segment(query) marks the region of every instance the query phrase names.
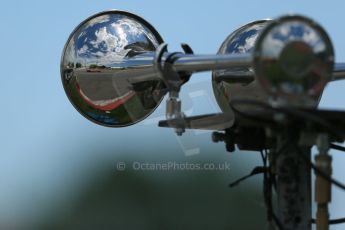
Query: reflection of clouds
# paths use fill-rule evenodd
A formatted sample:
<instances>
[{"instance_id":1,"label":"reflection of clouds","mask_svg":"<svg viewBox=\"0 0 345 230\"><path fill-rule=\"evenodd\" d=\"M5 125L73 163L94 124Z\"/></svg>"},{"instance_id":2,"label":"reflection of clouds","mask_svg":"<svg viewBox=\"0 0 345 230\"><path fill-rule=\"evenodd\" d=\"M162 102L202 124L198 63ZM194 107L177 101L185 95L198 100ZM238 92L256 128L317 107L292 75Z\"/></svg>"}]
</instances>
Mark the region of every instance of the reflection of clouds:
<instances>
[{"instance_id":1,"label":"reflection of clouds","mask_svg":"<svg viewBox=\"0 0 345 230\"><path fill-rule=\"evenodd\" d=\"M246 51L254 47L255 42L258 36L258 33L256 33L256 34L247 38L246 39L245 45L244 45L242 49L245 51Z\"/></svg>"},{"instance_id":2,"label":"reflection of clouds","mask_svg":"<svg viewBox=\"0 0 345 230\"><path fill-rule=\"evenodd\" d=\"M264 26L265 25L261 24L259 25L255 25L246 30L245 32L248 32L250 30L254 30L255 32L256 33L251 36L247 37L243 46L239 46L239 49L243 51L243 53L244 53L252 49L255 45L255 43L260 33L260 32Z\"/></svg>"},{"instance_id":3,"label":"reflection of clouds","mask_svg":"<svg viewBox=\"0 0 345 230\"><path fill-rule=\"evenodd\" d=\"M81 31L77 38L78 39L79 39L84 36L86 35L86 31ZM86 42L86 39L85 40Z\"/></svg>"},{"instance_id":4,"label":"reflection of clouds","mask_svg":"<svg viewBox=\"0 0 345 230\"><path fill-rule=\"evenodd\" d=\"M286 22L282 24L275 26L272 30L263 41L263 46L262 50L264 56L269 56L278 57L285 45L291 41L302 41L309 45L313 49L314 53L322 52L326 49L326 45L321 36L317 31L305 23L296 21Z\"/></svg>"},{"instance_id":5,"label":"reflection of clouds","mask_svg":"<svg viewBox=\"0 0 345 230\"><path fill-rule=\"evenodd\" d=\"M290 27L286 26L281 26L283 27L279 27L279 32L281 36L286 37L289 35L290 31Z\"/></svg>"},{"instance_id":6,"label":"reflection of clouds","mask_svg":"<svg viewBox=\"0 0 345 230\"><path fill-rule=\"evenodd\" d=\"M318 33L314 30L312 28L308 27L308 29L304 34L302 39L312 46L315 53L316 52L321 52L325 50L326 49L326 45L322 39L320 38L322 38L319 33Z\"/></svg>"},{"instance_id":7,"label":"reflection of clouds","mask_svg":"<svg viewBox=\"0 0 345 230\"><path fill-rule=\"evenodd\" d=\"M116 48L118 46L119 40L116 36L108 32L106 27L102 27L104 28L101 28L95 32L96 40L91 41L89 42L93 47L94 48L98 49L103 52L110 52ZM85 51L88 52L88 50Z\"/></svg>"},{"instance_id":8,"label":"reflection of clouds","mask_svg":"<svg viewBox=\"0 0 345 230\"><path fill-rule=\"evenodd\" d=\"M245 53L250 52L253 48L260 32L265 25L265 23L261 23L259 24L255 24L248 27L239 32L230 40L228 45L223 48L231 47L231 50L228 50L228 52L233 53Z\"/></svg>"},{"instance_id":9,"label":"reflection of clouds","mask_svg":"<svg viewBox=\"0 0 345 230\"><path fill-rule=\"evenodd\" d=\"M262 55L265 56L272 56L276 57L279 56L280 53L283 48L285 43L276 37L274 36L277 32L277 28L276 28L264 38L262 48Z\"/></svg>"},{"instance_id":10,"label":"reflection of clouds","mask_svg":"<svg viewBox=\"0 0 345 230\"><path fill-rule=\"evenodd\" d=\"M105 23L110 21L110 15L100 15L102 16L97 16L97 17L92 19L88 21L84 24L84 28L85 30L89 28L90 27L92 27L97 24Z\"/></svg>"},{"instance_id":11,"label":"reflection of clouds","mask_svg":"<svg viewBox=\"0 0 345 230\"><path fill-rule=\"evenodd\" d=\"M143 42L147 44L148 40L156 47L159 45L152 33L138 22L125 16L115 15L110 16L108 15L105 17L98 17L92 20L82 27L76 40L76 45L77 43L79 48L75 47L76 57L81 63L97 63L101 65L109 65L114 62L123 60L123 59L130 50L124 48L128 45L137 42Z\"/></svg>"},{"instance_id":12,"label":"reflection of clouds","mask_svg":"<svg viewBox=\"0 0 345 230\"><path fill-rule=\"evenodd\" d=\"M88 47L89 46L85 45L80 49L78 51L79 56L80 55L86 53L88 49Z\"/></svg>"}]
</instances>

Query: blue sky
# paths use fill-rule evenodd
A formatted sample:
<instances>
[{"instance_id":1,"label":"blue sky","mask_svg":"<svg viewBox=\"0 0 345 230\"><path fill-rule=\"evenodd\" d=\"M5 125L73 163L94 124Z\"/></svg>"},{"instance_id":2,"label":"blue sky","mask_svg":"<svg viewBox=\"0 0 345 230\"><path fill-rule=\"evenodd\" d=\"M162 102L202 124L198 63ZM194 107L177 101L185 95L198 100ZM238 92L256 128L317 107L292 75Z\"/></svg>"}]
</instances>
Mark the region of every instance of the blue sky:
<instances>
[{"instance_id":1,"label":"blue sky","mask_svg":"<svg viewBox=\"0 0 345 230\"><path fill-rule=\"evenodd\" d=\"M140 15L152 24L168 44L171 51L180 50L179 43L184 42L189 43L196 53L216 53L222 42L233 30L250 21L266 18L272 18L288 13L299 13L313 18L323 26L331 37L336 53L336 60L345 62L345 30L343 29L345 1L280 1L276 0L248 1L116 1L103 0L95 1L62 1L2 1L0 12L0 27L2 31L0 37L1 51L0 55L1 77L0 92L1 102L0 125L1 129L0 136L0 224L4 221L14 221L16 217L25 221L32 201L32 194L43 193L35 202L40 204L57 196L59 192L64 191L95 164L104 164L110 166L116 157L126 154L134 156L146 151L151 152L148 157L164 152L166 146L177 149L177 154L183 156L181 149L201 145L213 145L210 140L207 144L200 140L208 140L207 134L193 133L179 139L175 137L172 130L158 128L154 122L164 114L164 102L148 121L123 129L112 129L95 125L77 113L65 95L61 82L59 66L62 50L71 32L82 20L95 13L109 9L121 9ZM188 97L184 105L188 112L194 114L219 111L212 95L210 80L210 73L201 73L194 76L189 86L185 86L183 97ZM337 82L327 86L321 102L321 107L344 109L345 82ZM341 166L345 163L345 157L337 153L334 157L334 175L345 182L344 171ZM345 215L344 205L345 199L340 197L340 192L335 189L335 196L333 200L338 199L332 207L337 217ZM96 153L92 151L85 151L85 144L107 149L111 153ZM202 99L188 95L188 90L197 89L206 97L207 103ZM156 141L161 137L166 145L159 145ZM41 213L48 209L43 205L39 205ZM223 151L223 146L215 145L216 150ZM132 144L135 139L137 144Z\"/></svg>"}]
</instances>

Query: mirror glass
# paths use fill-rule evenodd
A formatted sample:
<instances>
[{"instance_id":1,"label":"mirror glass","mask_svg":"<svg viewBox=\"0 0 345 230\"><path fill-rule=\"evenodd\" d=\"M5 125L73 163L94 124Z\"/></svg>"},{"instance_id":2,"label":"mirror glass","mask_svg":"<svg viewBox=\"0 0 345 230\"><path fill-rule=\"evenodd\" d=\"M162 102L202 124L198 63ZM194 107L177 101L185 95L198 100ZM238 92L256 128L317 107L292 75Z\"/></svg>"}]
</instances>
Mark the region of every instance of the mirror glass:
<instances>
[{"instance_id":1,"label":"mirror glass","mask_svg":"<svg viewBox=\"0 0 345 230\"><path fill-rule=\"evenodd\" d=\"M163 41L159 34L148 22L133 14L121 11L107 11L95 15L82 22L73 32L66 43L61 62L61 78L66 93L71 102L80 113L91 121L104 126L119 127L131 125L143 119L153 112L163 98L162 91L164 84L156 78L152 63L152 58L156 49Z\"/></svg>"},{"instance_id":2,"label":"mirror glass","mask_svg":"<svg viewBox=\"0 0 345 230\"><path fill-rule=\"evenodd\" d=\"M285 16L275 20L265 28L258 40L255 49L254 66L258 81L266 91L279 100L279 98L283 99L290 104L303 105L307 104L316 105L325 86L331 78L333 67L334 57L333 48L329 38L325 31L318 25L309 19L301 16Z\"/></svg>"},{"instance_id":3,"label":"mirror glass","mask_svg":"<svg viewBox=\"0 0 345 230\"><path fill-rule=\"evenodd\" d=\"M267 101L268 96L258 83L254 76L254 73L251 67L242 67L240 68L233 68L224 70L214 71L213 70L212 79L214 94L219 105L222 111L226 112L231 111L230 104L233 99L243 99ZM236 30L228 36L219 49L218 54L235 54L252 53L258 36L269 20L259 20L245 25ZM248 109L253 109L253 106L247 105L236 105L236 108L240 108L242 111ZM226 79L220 77L224 75L232 76ZM242 77L244 76L249 76L246 78Z\"/></svg>"}]
</instances>

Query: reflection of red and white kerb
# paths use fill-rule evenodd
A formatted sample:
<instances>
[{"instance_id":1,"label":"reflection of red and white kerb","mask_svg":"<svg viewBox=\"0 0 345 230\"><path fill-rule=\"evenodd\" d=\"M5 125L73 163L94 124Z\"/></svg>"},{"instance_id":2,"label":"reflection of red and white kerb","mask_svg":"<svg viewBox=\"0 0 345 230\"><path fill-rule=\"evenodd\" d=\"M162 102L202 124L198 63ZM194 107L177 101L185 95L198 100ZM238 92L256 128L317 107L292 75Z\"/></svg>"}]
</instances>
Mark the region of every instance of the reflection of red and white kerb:
<instances>
[{"instance_id":1,"label":"reflection of red and white kerb","mask_svg":"<svg viewBox=\"0 0 345 230\"><path fill-rule=\"evenodd\" d=\"M78 83L76 83L77 91L81 98L89 105L96 109L107 111L113 110L126 102L134 96L135 96L136 93L132 90L128 92L123 95L113 99L103 100L98 100L96 101L89 98L83 93Z\"/></svg>"}]
</instances>

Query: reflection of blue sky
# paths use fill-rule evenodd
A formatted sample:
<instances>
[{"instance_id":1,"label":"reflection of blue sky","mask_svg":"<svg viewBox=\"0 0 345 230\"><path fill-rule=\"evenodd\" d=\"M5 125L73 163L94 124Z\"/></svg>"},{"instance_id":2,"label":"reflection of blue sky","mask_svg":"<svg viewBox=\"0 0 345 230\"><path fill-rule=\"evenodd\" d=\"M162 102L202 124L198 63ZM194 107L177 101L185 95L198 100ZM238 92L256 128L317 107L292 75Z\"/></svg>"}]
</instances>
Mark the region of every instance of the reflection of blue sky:
<instances>
[{"instance_id":1,"label":"reflection of blue sky","mask_svg":"<svg viewBox=\"0 0 345 230\"><path fill-rule=\"evenodd\" d=\"M0 20L2 51L0 55L1 65L1 77L0 92L1 98L0 131L0 228L5 223L21 226L17 229L29 229L29 223L42 220L42 214L50 215L55 208L60 208L62 216L70 200L85 188L91 181L95 181L101 170L112 171L115 160L127 157L155 158L160 159L167 157L165 149L170 148L179 157L184 157L172 130L158 128L156 124L147 124L141 123L125 129L112 129L98 126L83 118L70 104L62 88L59 65L62 49L71 31L85 18L96 12L114 7L135 12L141 15L154 25L168 43L171 51L180 50L179 42L188 42L196 53L216 53L226 36L241 25L253 20L277 16L290 11L306 14L320 22L330 34L336 50L337 60L345 61L345 31L340 27L345 19L344 12L345 2L301 2L268 0L260 1L201 1L197 3L193 1L124 1L112 2L103 0L97 1L34 1L2 1ZM207 134L196 137L196 143L201 146L201 155L222 158L232 161L238 158L237 165L246 173L258 161L255 155L242 153L232 155L224 154L224 145L211 143ZM332 83L326 88L321 103L322 107L345 109L344 100L345 82ZM331 209L332 217L340 217L345 215L343 193L335 188ZM334 175L345 182L344 155L334 152ZM195 75L190 84L205 81L204 88L212 98L212 92L209 73ZM198 112L207 112L210 108L201 102L193 105ZM165 102L150 118L163 115ZM342 230L344 226L339 225L331 228L333 230ZM177 16L169 16L174 12L179 12ZM236 5L236 10L229 12ZM206 150L212 148L212 153ZM197 11L194 4L198 4ZM158 139L163 141L157 144Z\"/></svg>"},{"instance_id":2,"label":"reflection of blue sky","mask_svg":"<svg viewBox=\"0 0 345 230\"><path fill-rule=\"evenodd\" d=\"M253 50L255 42L259 34L259 33L264 26L264 23L262 23L258 24L252 25L247 28L244 28L243 31L239 31L238 34L230 39L231 43L231 44L227 46L226 53L245 53L250 52Z\"/></svg>"},{"instance_id":3,"label":"reflection of blue sky","mask_svg":"<svg viewBox=\"0 0 345 230\"><path fill-rule=\"evenodd\" d=\"M263 54L267 56L275 56L279 55L285 44L292 40L300 40L308 43L311 48L316 52L320 52L324 51L326 47L324 42L317 31L311 27L305 24L301 24L297 22L292 21L284 24L283 26L277 26L272 29L272 33L265 38L263 42L263 50L264 50Z\"/></svg>"},{"instance_id":4,"label":"reflection of blue sky","mask_svg":"<svg viewBox=\"0 0 345 230\"><path fill-rule=\"evenodd\" d=\"M125 55L130 51L124 47L135 42L143 42L147 43L148 41L158 47L158 43L146 27L145 27L137 21L126 16L114 15L110 16L101 16L94 19L80 28L79 30L79 35L71 40L71 49L66 50L72 53L66 57L75 57L75 61L84 64L91 64L108 65L113 62L121 61Z\"/></svg>"}]
</instances>

